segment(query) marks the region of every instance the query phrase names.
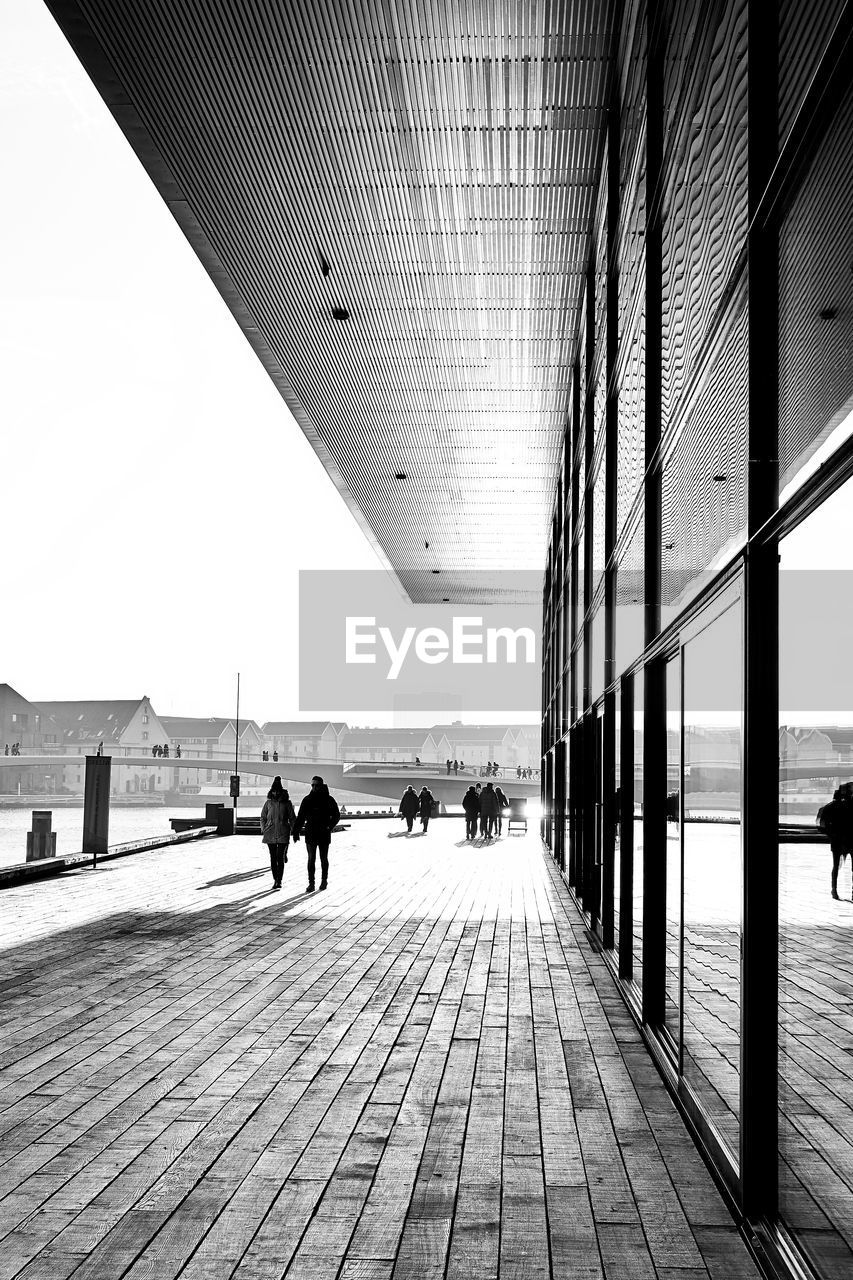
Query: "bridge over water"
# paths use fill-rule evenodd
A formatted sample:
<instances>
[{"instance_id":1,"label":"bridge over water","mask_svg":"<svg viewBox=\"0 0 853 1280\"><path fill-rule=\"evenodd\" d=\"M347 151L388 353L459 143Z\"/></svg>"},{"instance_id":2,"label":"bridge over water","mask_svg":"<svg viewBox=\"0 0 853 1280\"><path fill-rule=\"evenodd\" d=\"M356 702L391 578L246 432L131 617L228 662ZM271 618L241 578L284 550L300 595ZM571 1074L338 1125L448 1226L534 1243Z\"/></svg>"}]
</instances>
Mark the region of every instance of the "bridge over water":
<instances>
[{"instance_id":1,"label":"bridge over water","mask_svg":"<svg viewBox=\"0 0 853 1280\"><path fill-rule=\"evenodd\" d=\"M283 759L277 761L241 760L237 763L219 758L183 756L153 757L149 754L121 756L110 754L114 767L163 767L178 770L199 770L212 771L227 777L235 773L267 777L281 776L284 781L308 784L313 776L320 774L332 790L343 789L365 795L398 799L410 782L417 790L426 783L441 804L459 804L465 790L470 784L489 780L473 769L448 776L445 767L430 764L408 765L395 762L343 762ZM21 768L67 767L81 762L87 757L63 754L31 753L15 756L0 756L0 767ZM514 769L499 770L493 781L501 785L511 798L538 798L541 788L538 780L518 779Z\"/></svg>"}]
</instances>

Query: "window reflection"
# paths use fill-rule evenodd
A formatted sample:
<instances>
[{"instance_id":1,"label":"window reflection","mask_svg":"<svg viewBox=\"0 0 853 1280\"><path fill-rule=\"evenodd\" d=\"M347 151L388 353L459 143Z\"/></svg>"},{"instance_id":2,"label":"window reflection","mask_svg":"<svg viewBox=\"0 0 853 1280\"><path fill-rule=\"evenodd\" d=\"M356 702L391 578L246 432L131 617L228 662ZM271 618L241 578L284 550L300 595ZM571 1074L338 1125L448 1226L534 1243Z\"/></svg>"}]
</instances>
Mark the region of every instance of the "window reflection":
<instances>
[{"instance_id":1,"label":"window reflection","mask_svg":"<svg viewBox=\"0 0 853 1280\"><path fill-rule=\"evenodd\" d=\"M612 713L614 720L614 765L613 784L614 802L613 895L613 916L614 946L618 954L620 949L619 936L621 912L620 907L621 879L621 824L619 810L621 791L621 692L617 689L613 698Z\"/></svg>"},{"instance_id":2,"label":"window reflection","mask_svg":"<svg viewBox=\"0 0 853 1280\"><path fill-rule=\"evenodd\" d=\"M737 1162L740 1071L741 833L741 770L742 766L741 679L742 660L741 605L736 601L683 647L684 736L683 802L683 1072L733 1159Z\"/></svg>"},{"instance_id":3,"label":"window reflection","mask_svg":"<svg viewBox=\"0 0 853 1280\"><path fill-rule=\"evenodd\" d=\"M832 895L833 843L837 855L851 843L844 807L853 777L853 573L853 480L848 482L780 543L780 806L779 931L779 1213L819 1271L832 1276L853 1276L853 917L849 856L841 862L836 901ZM841 792L832 811L826 812L837 790Z\"/></svg>"},{"instance_id":4,"label":"window reflection","mask_svg":"<svg viewBox=\"0 0 853 1280\"><path fill-rule=\"evenodd\" d=\"M641 990L643 978L643 910L644 864L643 821L643 791L644 769L643 757L644 743L644 674L641 670L634 678L633 787L634 804L633 809L633 866L632 889L633 913L633 981Z\"/></svg>"},{"instance_id":5,"label":"window reflection","mask_svg":"<svg viewBox=\"0 0 853 1280\"><path fill-rule=\"evenodd\" d=\"M677 656L665 665L666 744L666 966L664 1018L666 1027L676 1044L679 1040L681 897L680 781L681 761L680 724L681 718L680 662Z\"/></svg>"}]
</instances>

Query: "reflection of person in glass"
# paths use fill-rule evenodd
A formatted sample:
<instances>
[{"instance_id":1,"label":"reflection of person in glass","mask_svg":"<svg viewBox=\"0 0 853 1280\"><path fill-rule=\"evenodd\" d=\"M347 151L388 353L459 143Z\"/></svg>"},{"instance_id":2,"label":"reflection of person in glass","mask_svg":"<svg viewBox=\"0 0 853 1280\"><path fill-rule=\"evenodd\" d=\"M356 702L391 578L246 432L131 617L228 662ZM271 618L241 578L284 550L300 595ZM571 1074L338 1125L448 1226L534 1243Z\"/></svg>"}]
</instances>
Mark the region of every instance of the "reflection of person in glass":
<instances>
[{"instance_id":1,"label":"reflection of person in glass","mask_svg":"<svg viewBox=\"0 0 853 1280\"><path fill-rule=\"evenodd\" d=\"M841 860L849 854L853 848L853 798L851 798L851 784L845 784L834 792L833 799L818 811L817 820L818 825L828 836L832 855L831 892L833 899L839 900L837 889L838 873Z\"/></svg>"}]
</instances>

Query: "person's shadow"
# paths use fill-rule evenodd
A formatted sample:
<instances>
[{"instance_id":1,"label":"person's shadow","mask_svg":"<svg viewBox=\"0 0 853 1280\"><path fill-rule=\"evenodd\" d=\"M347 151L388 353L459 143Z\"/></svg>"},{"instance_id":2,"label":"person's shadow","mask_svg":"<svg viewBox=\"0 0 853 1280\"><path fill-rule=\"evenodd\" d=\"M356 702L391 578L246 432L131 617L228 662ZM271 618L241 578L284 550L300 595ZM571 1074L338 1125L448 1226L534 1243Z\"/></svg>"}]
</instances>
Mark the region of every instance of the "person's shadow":
<instances>
[{"instance_id":1,"label":"person's shadow","mask_svg":"<svg viewBox=\"0 0 853 1280\"><path fill-rule=\"evenodd\" d=\"M203 885L197 886L197 891L202 891L207 888L239 883L250 880L269 873L269 869L262 867L254 870L238 873L232 873L210 881Z\"/></svg>"},{"instance_id":2,"label":"person's shadow","mask_svg":"<svg viewBox=\"0 0 853 1280\"><path fill-rule=\"evenodd\" d=\"M392 832L387 832L387 838L390 839L405 838L414 833L410 833L407 829L402 831Z\"/></svg>"},{"instance_id":3,"label":"person's shadow","mask_svg":"<svg viewBox=\"0 0 853 1280\"><path fill-rule=\"evenodd\" d=\"M278 895L280 891L275 890L271 885L269 888L241 900L233 905L238 906L247 906L262 899L267 899ZM303 891L288 898L279 898L277 905L281 908L286 908L302 901L308 898L312 898L317 895L307 893Z\"/></svg>"}]
</instances>

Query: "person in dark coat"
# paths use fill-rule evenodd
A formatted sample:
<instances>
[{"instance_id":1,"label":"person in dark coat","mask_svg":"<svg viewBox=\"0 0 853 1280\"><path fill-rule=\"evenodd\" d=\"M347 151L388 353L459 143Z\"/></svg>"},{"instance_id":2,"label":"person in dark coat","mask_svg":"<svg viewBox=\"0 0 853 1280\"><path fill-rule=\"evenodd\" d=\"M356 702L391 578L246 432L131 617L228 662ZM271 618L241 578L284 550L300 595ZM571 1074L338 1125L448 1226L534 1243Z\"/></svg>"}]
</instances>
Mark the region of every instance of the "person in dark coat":
<instances>
[{"instance_id":1,"label":"person in dark coat","mask_svg":"<svg viewBox=\"0 0 853 1280\"><path fill-rule=\"evenodd\" d=\"M424 786L419 793L419 814L422 824L423 833L426 833L435 803L434 796L427 786Z\"/></svg>"},{"instance_id":2,"label":"person in dark coat","mask_svg":"<svg viewBox=\"0 0 853 1280\"><path fill-rule=\"evenodd\" d=\"M306 892L314 892L316 855L319 850L321 867L321 879L320 890L326 890L328 881L328 856L331 834L340 817L339 807L320 776L313 776L311 784L311 791L302 799L293 832L294 840L298 840L304 831L308 860L308 883Z\"/></svg>"},{"instance_id":3,"label":"person in dark coat","mask_svg":"<svg viewBox=\"0 0 853 1280\"><path fill-rule=\"evenodd\" d=\"M280 776L275 776L261 813L260 820L262 840L269 848L271 870L275 889L280 889L290 836L296 820L294 809L287 790L283 788Z\"/></svg>"},{"instance_id":4,"label":"person in dark coat","mask_svg":"<svg viewBox=\"0 0 853 1280\"><path fill-rule=\"evenodd\" d=\"M817 819L819 827L828 835L832 856L831 891L832 898L838 900L837 886L840 863L853 849L853 803L841 788L835 791L832 800L818 811Z\"/></svg>"},{"instance_id":5,"label":"person in dark coat","mask_svg":"<svg viewBox=\"0 0 853 1280\"><path fill-rule=\"evenodd\" d=\"M480 800L474 786L469 786L463 797L462 803L465 815L466 827L466 839L476 839L480 807Z\"/></svg>"},{"instance_id":6,"label":"person in dark coat","mask_svg":"<svg viewBox=\"0 0 853 1280\"><path fill-rule=\"evenodd\" d=\"M399 814L405 818L408 832L412 831L414 818L417 816L420 810L420 802L418 796L413 787L409 785L403 795L400 802L399 809Z\"/></svg>"},{"instance_id":7,"label":"person in dark coat","mask_svg":"<svg viewBox=\"0 0 853 1280\"><path fill-rule=\"evenodd\" d=\"M488 839L492 838L495 822L499 812L499 804L492 782L488 781L482 793L480 799L480 833Z\"/></svg>"},{"instance_id":8,"label":"person in dark coat","mask_svg":"<svg viewBox=\"0 0 853 1280\"><path fill-rule=\"evenodd\" d=\"M498 810L496 818L496 829L497 835L502 835L502 824L503 810L510 807L510 802L500 786L495 786L495 792L498 802Z\"/></svg>"}]
</instances>

